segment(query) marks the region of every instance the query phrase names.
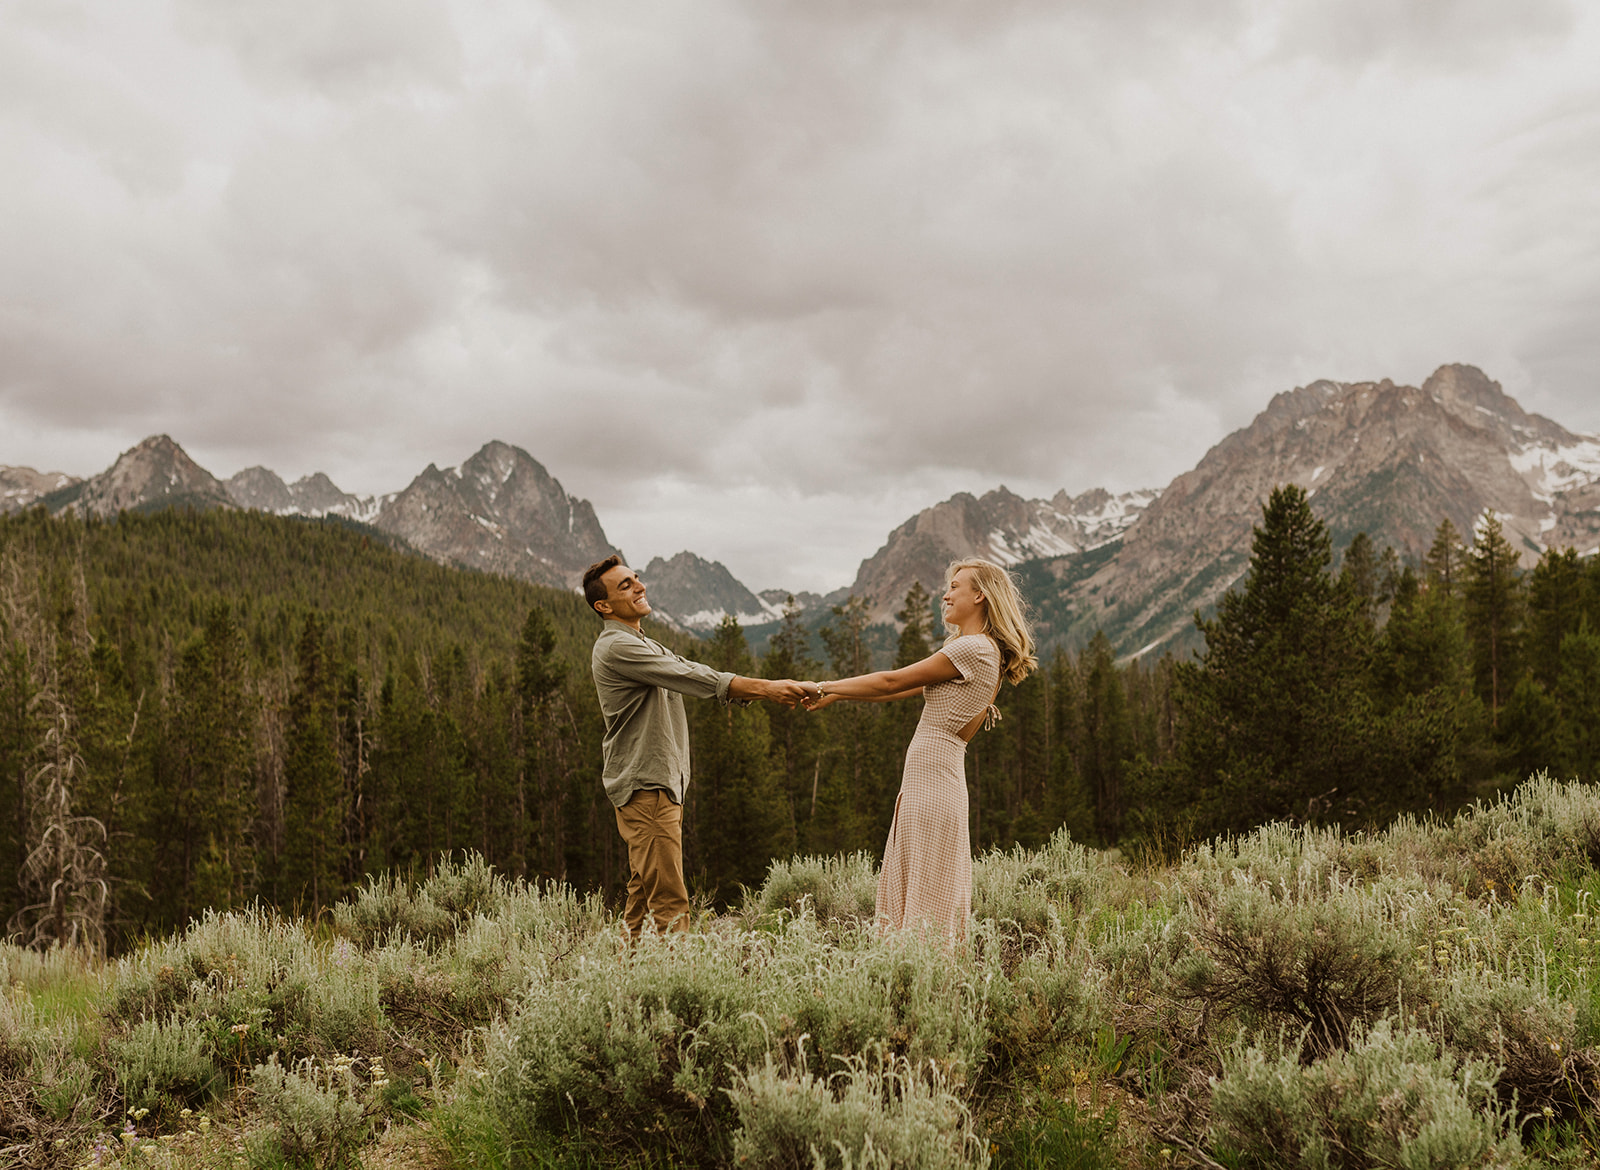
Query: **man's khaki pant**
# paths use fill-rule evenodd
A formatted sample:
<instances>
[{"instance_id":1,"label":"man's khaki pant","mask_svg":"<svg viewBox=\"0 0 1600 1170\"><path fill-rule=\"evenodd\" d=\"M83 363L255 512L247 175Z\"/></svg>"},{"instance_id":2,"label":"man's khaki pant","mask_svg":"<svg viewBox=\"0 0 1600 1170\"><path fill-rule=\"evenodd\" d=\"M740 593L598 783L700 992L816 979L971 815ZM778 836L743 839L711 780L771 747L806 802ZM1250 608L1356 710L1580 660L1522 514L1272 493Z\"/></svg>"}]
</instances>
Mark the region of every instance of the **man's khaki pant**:
<instances>
[{"instance_id":1,"label":"man's khaki pant","mask_svg":"<svg viewBox=\"0 0 1600 1170\"><path fill-rule=\"evenodd\" d=\"M636 792L624 806L616 809L619 832L628 849L630 870L624 919L631 935L640 934L648 908L659 932L688 930L690 911L682 864L682 809L665 791L653 789Z\"/></svg>"}]
</instances>

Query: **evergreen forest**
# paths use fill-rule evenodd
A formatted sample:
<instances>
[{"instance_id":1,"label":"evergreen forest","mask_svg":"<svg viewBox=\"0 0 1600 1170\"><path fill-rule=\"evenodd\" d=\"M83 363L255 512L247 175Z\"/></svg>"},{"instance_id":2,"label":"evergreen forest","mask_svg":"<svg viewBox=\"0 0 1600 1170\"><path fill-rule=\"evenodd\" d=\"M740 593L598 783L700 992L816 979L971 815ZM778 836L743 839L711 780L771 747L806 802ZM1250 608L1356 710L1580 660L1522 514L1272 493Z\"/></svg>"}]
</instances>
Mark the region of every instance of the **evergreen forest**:
<instances>
[{"instance_id":1,"label":"evergreen forest","mask_svg":"<svg viewBox=\"0 0 1600 1170\"><path fill-rule=\"evenodd\" d=\"M315 920L385 871L421 881L447 858L476 854L506 876L617 898L627 862L599 782L600 719L587 663L598 621L576 594L436 565L357 525L237 512L171 511L96 521L36 512L0 518L0 915L15 941L118 953L215 911L260 903ZM1338 557L1300 487L1274 492L1255 530L1249 574L1198 626L1205 648L1190 660L1119 661L1103 634L1083 648L1051 647L1033 677L1001 693L1002 722L968 749L974 850L1042 846L1064 828L1076 842L1173 859L1194 842L1271 821L1352 828L1386 825L1399 813L1452 813L1539 770L1592 782L1600 759L1600 563L1555 550L1526 572L1492 515L1468 538L1444 522L1422 564L1408 564L1360 534ZM837 704L821 713L689 702L695 766L686 812L685 863L702 904L726 907L762 885L775 858L881 851L919 704ZM703 641L652 628L652 636L719 669L769 677L836 677L885 666L864 598L851 598L812 636L794 606L758 660L731 619ZM932 594L918 585L903 600L893 663L915 662L938 646Z\"/></svg>"}]
</instances>

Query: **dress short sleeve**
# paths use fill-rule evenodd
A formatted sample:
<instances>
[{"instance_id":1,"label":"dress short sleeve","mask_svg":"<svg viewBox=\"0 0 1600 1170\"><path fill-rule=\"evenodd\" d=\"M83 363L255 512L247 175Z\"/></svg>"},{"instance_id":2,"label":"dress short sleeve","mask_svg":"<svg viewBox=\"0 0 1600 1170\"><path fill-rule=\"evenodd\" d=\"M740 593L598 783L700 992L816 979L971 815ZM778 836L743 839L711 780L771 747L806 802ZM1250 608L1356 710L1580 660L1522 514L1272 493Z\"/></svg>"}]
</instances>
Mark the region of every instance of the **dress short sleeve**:
<instances>
[{"instance_id":1,"label":"dress short sleeve","mask_svg":"<svg viewBox=\"0 0 1600 1170\"><path fill-rule=\"evenodd\" d=\"M956 667L964 680L970 680L976 671L981 671L985 662L997 659L998 652L992 641L984 634L962 636L941 647L942 651Z\"/></svg>"}]
</instances>

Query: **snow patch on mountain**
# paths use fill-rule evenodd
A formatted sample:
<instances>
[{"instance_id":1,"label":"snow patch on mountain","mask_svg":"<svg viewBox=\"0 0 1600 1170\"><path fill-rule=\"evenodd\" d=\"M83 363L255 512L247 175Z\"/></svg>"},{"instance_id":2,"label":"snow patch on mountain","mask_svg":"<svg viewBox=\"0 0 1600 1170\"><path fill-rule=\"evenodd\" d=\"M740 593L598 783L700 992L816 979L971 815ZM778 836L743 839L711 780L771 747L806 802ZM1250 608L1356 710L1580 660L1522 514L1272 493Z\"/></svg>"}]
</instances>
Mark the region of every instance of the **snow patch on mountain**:
<instances>
[{"instance_id":1,"label":"snow patch on mountain","mask_svg":"<svg viewBox=\"0 0 1600 1170\"><path fill-rule=\"evenodd\" d=\"M1511 465L1524 479L1537 498L1550 503L1558 493L1600 481L1600 437L1580 436L1578 442L1570 444L1543 442L1532 443L1508 455Z\"/></svg>"}]
</instances>

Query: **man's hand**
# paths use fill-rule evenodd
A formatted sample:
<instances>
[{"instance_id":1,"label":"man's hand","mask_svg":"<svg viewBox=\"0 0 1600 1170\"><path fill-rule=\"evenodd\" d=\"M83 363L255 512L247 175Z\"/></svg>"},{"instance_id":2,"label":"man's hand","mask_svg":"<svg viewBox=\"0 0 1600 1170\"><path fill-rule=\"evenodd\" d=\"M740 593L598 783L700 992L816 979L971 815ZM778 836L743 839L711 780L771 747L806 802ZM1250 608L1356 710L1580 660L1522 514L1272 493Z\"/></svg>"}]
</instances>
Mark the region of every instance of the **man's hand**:
<instances>
[{"instance_id":1,"label":"man's hand","mask_svg":"<svg viewBox=\"0 0 1600 1170\"><path fill-rule=\"evenodd\" d=\"M777 680L770 683L773 693L769 696L772 701L780 703L787 707L792 707L801 702L805 694L803 684L794 680Z\"/></svg>"},{"instance_id":2,"label":"man's hand","mask_svg":"<svg viewBox=\"0 0 1600 1170\"><path fill-rule=\"evenodd\" d=\"M757 699L769 701L792 707L799 703L805 694L802 684L793 680L768 680L736 676L729 686L729 697L742 700Z\"/></svg>"}]
</instances>

